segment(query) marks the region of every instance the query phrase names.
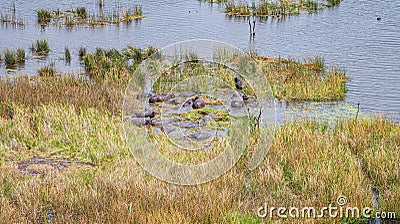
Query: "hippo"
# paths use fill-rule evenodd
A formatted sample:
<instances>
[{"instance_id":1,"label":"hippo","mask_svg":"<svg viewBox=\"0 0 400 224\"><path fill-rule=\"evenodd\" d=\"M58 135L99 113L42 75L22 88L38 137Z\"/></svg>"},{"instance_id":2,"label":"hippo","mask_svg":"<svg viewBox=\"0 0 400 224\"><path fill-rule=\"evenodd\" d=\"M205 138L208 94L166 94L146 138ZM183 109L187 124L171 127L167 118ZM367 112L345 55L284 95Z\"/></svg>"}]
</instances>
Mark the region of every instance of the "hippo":
<instances>
[{"instance_id":1,"label":"hippo","mask_svg":"<svg viewBox=\"0 0 400 224\"><path fill-rule=\"evenodd\" d=\"M205 103L203 99L197 96L193 99L193 101L192 108L195 109L199 109L205 107Z\"/></svg>"},{"instance_id":2,"label":"hippo","mask_svg":"<svg viewBox=\"0 0 400 224\"><path fill-rule=\"evenodd\" d=\"M240 108L244 106L244 102L240 100L233 100L231 103L231 107L236 108Z\"/></svg>"},{"instance_id":3,"label":"hippo","mask_svg":"<svg viewBox=\"0 0 400 224\"><path fill-rule=\"evenodd\" d=\"M146 117L153 118L155 115L156 114L154 110L142 110L144 111L134 112L134 116L136 117L140 117L141 118Z\"/></svg>"},{"instance_id":4,"label":"hippo","mask_svg":"<svg viewBox=\"0 0 400 224\"><path fill-rule=\"evenodd\" d=\"M149 98L149 103L163 102L171 99L175 97L176 96L172 93L167 93L169 94L161 94L153 96Z\"/></svg>"},{"instance_id":5,"label":"hippo","mask_svg":"<svg viewBox=\"0 0 400 224\"><path fill-rule=\"evenodd\" d=\"M178 96L185 98L191 97L196 95L200 93L199 92L198 90L194 90L193 92L184 92L180 93L180 95Z\"/></svg>"},{"instance_id":6,"label":"hippo","mask_svg":"<svg viewBox=\"0 0 400 224\"><path fill-rule=\"evenodd\" d=\"M249 99L249 97L245 94L243 92L242 97L243 101L248 101Z\"/></svg>"},{"instance_id":7,"label":"hippo","mask_svg":"<svg viewBox=\"0 0 400 224\"><path fill-rule=\"evenodd\" d=\"M199 132L191 133L187 135L188 138L194 140L200 141L208 139L213 136L212 135L210 132L199 131L201 132Z\"/></svg>"},{"instance_id":8,"label":"hippo","mask_svg":"<svg viewBox=\"0 0 400 224\"><path fill-rule=\"evenodd\" d=\"M180 120L178 117L176 117L166 120L152 120L151 125L154 126L164 126L168 124L170 124L176 122Z\"/></svg>"},{"instance_id":9,"label":"hippo","mask_svg":"<svg viewBox=\"0 0 400 224\"><path fill-rule=\"evenodd\" d=\"M240 90L243 89L243 84L242 80L238 77L235 77L234 80L236 88L236 89Z\"/></svg>"},{"instance_id":10,"label":"hippo","mask_svg":"<svg viewBox=\"0 0 400 224\"><path fill-rule=\"evenodd\" d=\"M151 119L147 117L141 118L143 117L128 117L123 120L126 122L131 122L133 125L138 126L143 126L150 125L151 123Z\"/></svg>"},{"instance_id":11,"label":"hippo","mask_svg":"<svg viewBox=\"0 0 400 224\"><path fill-rule=\"evenodd\" d=\"M173 124L180 127L181 128L191 129L192 128L197 128L205 126L205 123L203 122L179 122L175 124Z\"/></svg>"}]
</instances>

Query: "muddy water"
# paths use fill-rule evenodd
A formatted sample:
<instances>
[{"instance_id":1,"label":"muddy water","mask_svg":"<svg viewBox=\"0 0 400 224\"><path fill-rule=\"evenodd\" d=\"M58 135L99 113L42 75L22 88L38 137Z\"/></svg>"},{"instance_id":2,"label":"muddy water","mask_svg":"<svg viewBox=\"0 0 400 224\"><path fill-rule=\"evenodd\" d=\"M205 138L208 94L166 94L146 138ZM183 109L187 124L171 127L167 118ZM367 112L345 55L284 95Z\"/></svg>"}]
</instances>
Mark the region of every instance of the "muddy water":
<instances>
[{"instance_id":1,"label":"muddy water","mask_svg":"<svg viewBox=\"0 0 400 224\"><path fill-rule=\"evenodd\" d=\"M0 26L0 51L21 46L28 50L32 42L39 38L47 38L52 50L47 60L28 60L22 71L34 76L37 69L51 61L55 62L57 68L64 71L81 70L77 57L79 46L85 46L91 51L97 46L105 48L113 47L122 48L129 44L141 47L151 45L162 47L182 40L202 38L221 40L243 49L254 48L258 53L273 56L292 56L298 58L319 54L323 56L329 65L338 64L344 66L351 80L348 84L349 91L345 102L354 107L360 102L362 112L370 113L385 112L395 114L399 119L400 107L400 34L399 14L400 2L395 0L381 1L344 1L339 7L327 10L314 15L301 15L281 20L271 19L257 22L255 39L250 41L247 21L233 18L222 13L222 6L215 4L201 3L195 0L185 1L181 0L169 1L141 0L137 1L115 0L106 0L103 10L110 11L119 7L131 7L135 4L142 4L145 18L137 22L104 27L90 28L75 27L71 29L50 26L43 29L35 25L36 21L35 9L43 8L50 9L68 9L79 6L86 6L89 12L99 13L100 10L95 0L51 1L29 1L15 0L16 15L23 18L27 24L23 27ZM72 51L72 64L67 67L62 59L65 45ZM0 0L1 12L11 15L11 0ZM0 75L7 74L3 64L0 68ZM377 17L382 18L378 22Z\"/></svg>"}]
</instances>

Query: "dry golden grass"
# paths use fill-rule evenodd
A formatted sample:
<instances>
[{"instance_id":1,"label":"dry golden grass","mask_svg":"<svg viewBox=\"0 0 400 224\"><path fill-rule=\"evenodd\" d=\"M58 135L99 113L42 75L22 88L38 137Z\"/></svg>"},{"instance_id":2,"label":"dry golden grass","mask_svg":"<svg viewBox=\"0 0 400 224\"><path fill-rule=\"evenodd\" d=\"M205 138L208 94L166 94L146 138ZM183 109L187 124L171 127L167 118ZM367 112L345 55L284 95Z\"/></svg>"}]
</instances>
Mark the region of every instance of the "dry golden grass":
<instances>
[{"instance_id":1,"label":"dry golden grass","mask_svg":"<svg viewBox=\"0 0 400 224\"><path fill-rule=\"evenodd\" d=\"M74 105L76 109L85 108L96 108L100 110L106 110L114 114L119 114L122 106L122 99L124 92L124 86L116 83L107 81L100 83L95 83L73 74L67 74L62 77L31 77L24 76L16 78L16 80L0 80L0 116L6 118L8 114L12 115L14 105L23 105L28 107L32 107L49 104L65 104Z\"/></svg>"},{"instance_id":2,"label":"dry golden grass","mask_svg":"<svg viewBox=\"0 0 400 224\"><path fill-rule=\"evenodd\" d=\"M381 206L381 210L388 212L393 211L400 215L400 166L399 160L400 156L400 125L392 123L392 122L383 118L375 117L373 118L366 118L360 121L358 126L348 122L341 122L337 132L335 133L338 137L340 144L351 150L356 156L362 159L363 163L363 168L373 187L377 189L379 195L378 200ZM343 136L344 132L348 136Z\"/></svg>"},{"instance_id":3,"label":"dry golden grass","mask_svg":"<svg viewBox=\"0 0 400 224\"><path fill-rule=\"evenodd\" d=\"M361 207L366 206L373 207L372 197L369 186L376 185L382 194L382 208L398 212L398 206L390 207L393 202L399 201L398 161L400 160L399 146L399 126L377 118L358 121L344 121L332 130L322 122L300 121L282 126L275 133L275 137L266 158L259 167L250 172L245 165L246 161L240 160L237 166L221 177L208 183L196 186L178 186L162 182L146 173L135 161L130 154L124 140L121 119L93 109L79 110L72 106L42 106L32 109L17 106L15 115L12 120L0 119L1 144L0 149L2 156L0 182L0 220L7 220L11 222L50 222L63 223L67 222L92 223L115 222L154 223L260 223L255 211L266 202L271 206L311 206L320 207L335 203L337 196L344 195L348 198L348 205ZM12 168L21 154L46 156L57 148L63 149L58 156L63 157L71 156L80 160L93 162L96 166L89 169L67 169L44 172L37 176L27 176ZM375 182L371 183L360 171L357 155L365 159L366 168ZM16 138L18 147L10 147L12 138ZM339 221L340 220L319 220L328 222ZM28 147L30 141L37 141ZM300 222L314 222L308 219ZM275 218L273 221L284 222ZM285 220L291 222L296 220Z\"/></svg>"}]
</instances>

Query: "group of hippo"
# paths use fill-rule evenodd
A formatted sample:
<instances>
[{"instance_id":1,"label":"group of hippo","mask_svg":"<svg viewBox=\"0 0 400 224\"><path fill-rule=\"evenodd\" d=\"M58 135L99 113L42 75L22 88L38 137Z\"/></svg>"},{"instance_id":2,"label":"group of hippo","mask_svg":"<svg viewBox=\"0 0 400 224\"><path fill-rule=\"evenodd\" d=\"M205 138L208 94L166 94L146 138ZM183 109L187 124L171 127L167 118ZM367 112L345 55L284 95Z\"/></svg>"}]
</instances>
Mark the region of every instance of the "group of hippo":
<instances>
[{"instance_id":1,"label":"group of hippo","mask_svg":"<svg viewBox=\"0 0 400 224\"><path fill-rule=\"evenodd\" d=\"M133 124L137 126L144 126L148 125L157 126L162 126L173 123L178 122L181 118L174 118L167 120L151 120L156 116L156 112L150 109L146 109L146 110L135 112L133 117L126 118L125 121L129 121ZM202 97L197 96L199 93L199 91L192 92L188 92L182 93L178 96L185 98L193 97L184 102L182 106L186 108L190 107L193 109L199 109L204 108L206 104ZM160 102L167 102L174 104L179 104L178 100L174 99L175 95L172 93L168 93L168 94L148 95L144 97L149 98L148 103L152 104ZM248 101L249 97L243 93L240 98L236 98L232 100L231 105L232 108L240 108L244 106L244 102ZM204 122L179 122L179 126L185 128L192 128L202 126L204 125ZM241 91L243 88L243 82L239 77L235 77L235 86L238 91ZM209 120L213 116L206 116L203 121Z\"/></svg>"}]
</instances>

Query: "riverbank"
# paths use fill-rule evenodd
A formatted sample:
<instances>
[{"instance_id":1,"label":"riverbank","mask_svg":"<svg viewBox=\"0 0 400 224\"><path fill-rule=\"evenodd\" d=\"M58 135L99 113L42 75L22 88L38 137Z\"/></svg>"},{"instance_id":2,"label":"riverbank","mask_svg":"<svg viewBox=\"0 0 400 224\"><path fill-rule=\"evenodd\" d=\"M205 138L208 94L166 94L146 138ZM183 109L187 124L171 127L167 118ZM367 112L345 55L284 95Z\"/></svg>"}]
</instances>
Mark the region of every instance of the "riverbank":
<instances>
[{"instance_id":1,"label":"riverbank","mask_svg":"<svg viewBox=\"0 0 400 224\"><path fill-rule=\"evenodd\" d=\"M267 134L260 132L260 139L249 139L246 152L234 168L216 180L197 186L177 186L160 181L145 172L132 156L125 140L121 116L122 100L127 83L137 64L149 56L153 50L147 49L128 48L123 52L99 49L92 53L82 55L86 76L77 74L46 76L22 77L18 80L1 81L0 88L1 103L0 134L1 174L0 179L0 219L14 222L84 222L193 223L260 223L256 210L267 203L273 207L312 206L319 208L336 203L336 199L342 195L347 197L347 206L368 207L374 208L372 188L378 190L380 210L400 214L399 195L400 126L382 118L376 117L354 117L338 121L333 127L321 120L298 120L284 124L275 131L266 159L253 171L248 171L247 162L253 151L253 140L264 141ZM337 75L337 83L325 80L330 71L320 58L300 62L262 57L258 59L265 70L266 77L270 77L275 94L293 100L298 96L288 88L298 85L297 91L323 93L334 98L337 92L341 93L346 79L341 75ZM320 95L301 95L315 98L309 100L322 99ZM356 219L346 220L337 218L331 221L361 221ZM179 155L170 152L171 157L180 159Z\"/></svg>"}]
</instances>

